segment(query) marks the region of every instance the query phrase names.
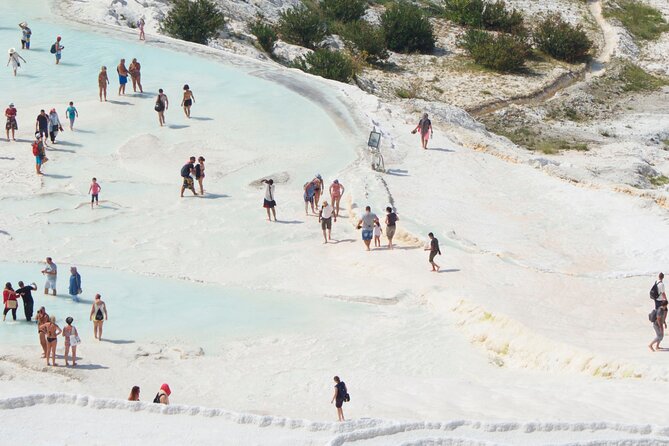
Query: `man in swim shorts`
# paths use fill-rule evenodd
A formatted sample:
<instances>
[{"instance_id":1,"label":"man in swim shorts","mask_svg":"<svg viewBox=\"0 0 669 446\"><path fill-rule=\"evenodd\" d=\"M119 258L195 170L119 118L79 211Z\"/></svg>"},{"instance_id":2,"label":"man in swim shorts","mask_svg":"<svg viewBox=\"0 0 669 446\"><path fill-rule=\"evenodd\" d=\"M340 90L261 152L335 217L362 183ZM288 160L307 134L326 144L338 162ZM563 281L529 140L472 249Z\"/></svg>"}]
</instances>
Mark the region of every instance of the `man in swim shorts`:
<instances>
[{"instance_id":1,"label":"man in swim shorts","mask_svg":"<svg viewBox=\"0 0 669 446\"><path fill-rule=\"evenodd\" d=\"M196 161L196 157L191 156L188 163L183 166L181 170L181 175L183 182L181 189L180 196L183 198L184 191L187 189L191 190L196 197L198 195L194 188L194 183L193 179L191 175L194 174L195 170L194 164Z\"/></svg>"},{"instance_id":2,"label":"man in swim shorts","mask_svg":"<svg viewBox=\"0 0 669 446\"><path fill-rule=\"evenodd\" d=\"M53 261L51 257L46 257L46 267L41 272L46 276L46 280L44 288L44 294L47 295L50 288L54 297L56 296L57 266Z\"/></svg>"},{"instance_id":3,"label":"man in swim shorts","mask_svg":"<svg viewBox=\"0 0 669 446\"><path fill-rule=\"evenodd\" d=\"M359 221L357 225L357 229L362 229L362 239L368 252L370 249L370 243L373 237L374 224L380 222L375 214L371 212L371 207L366 205L365 212Z\"/></svg>"},{"instance_id":4,"label":"man in swim shorts","mask_svg":"<svg viewBox=\"0 0 669 446\"><path fill-rule=\"evenodd\" d=\"M333 206L329 205L327 201L324 201L321 209L319 213L319 223L321 223L321 227L323 234L324 239L324 243L328 243L328 240L331 240L331 233L332 223L333 217L335 222L337 217L334 210ZM325 234L327 229L327 235Z\"/></svg>"},{"instance_id":5,"label":"man in swim shorts","mask_svg":"<svg viewBox=\"0 0 669 446\"><path fill-rule=\"evenodd\" d=\"M129 73L125 65L125 59L121 59L119 64L117 67L117 71L119 78L119 88L118 92L119 96L121 95L125 95L125 87L127 83Z\"/></svg>"}]
</instances>

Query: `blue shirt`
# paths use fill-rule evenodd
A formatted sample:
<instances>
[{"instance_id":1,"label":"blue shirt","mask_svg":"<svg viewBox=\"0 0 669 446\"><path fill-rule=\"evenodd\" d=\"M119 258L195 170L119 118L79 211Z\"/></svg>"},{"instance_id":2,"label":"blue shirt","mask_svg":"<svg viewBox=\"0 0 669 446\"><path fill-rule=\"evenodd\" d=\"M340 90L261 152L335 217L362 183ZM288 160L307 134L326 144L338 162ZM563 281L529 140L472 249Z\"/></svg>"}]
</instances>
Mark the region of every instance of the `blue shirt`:
<instances>
[{"instance_id":1,"label":"blue shirt","mask_svg":"<svg viewBox=\"0 0 669 446\"><path fill-rule=\"evenodd\" d=\"M81 278L78 272L70 276L69 289L69 294L72 295L78 295L81 288Z\"/></svg>"}]
</instances>

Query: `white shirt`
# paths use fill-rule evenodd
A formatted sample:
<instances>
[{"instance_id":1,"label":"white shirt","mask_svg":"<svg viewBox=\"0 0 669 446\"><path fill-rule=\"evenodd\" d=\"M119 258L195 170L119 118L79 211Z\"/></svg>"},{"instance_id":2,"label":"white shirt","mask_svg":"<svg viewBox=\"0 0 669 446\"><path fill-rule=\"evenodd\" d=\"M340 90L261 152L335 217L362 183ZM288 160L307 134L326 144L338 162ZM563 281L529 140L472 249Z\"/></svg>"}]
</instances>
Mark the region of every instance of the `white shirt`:
<instances>
[{"instance_id":1,"label":"white shirt","mask_svg":"<svg viewBox=\"0 0 669 446\"><path fill-rule=\"evenodd\" d=\"M266 184L265 195L265 200L270 201L274 200L274 184Z\"/></svg>"},{"instance_id":2,"label":"white shirt","mask_svg":"<svg viewBox=\"0 0 669 446\"><path fill-rule=\"evenodd\" d=\"M328 204L328 205L323 208L321 212L321 218L326 219L331 218L334 212L334 210L332 206Z\"/></svg>"},{"instance_id":3,"label":"white shirt","mask_svg":"<svg viewBox=\"0 0 669 446\"><path fill-rule=\"evenodd\" d=\"M56 264L52 262L53 263L49 264L47 262L45 270L47 274L47 275L51 276L52 275L55 277L57 273L57 268ZM659 291L659 286L658 289Z\"/></svg>"},{"instance_id":4,"label":"white shirt","mask_svg":"<svg viewBox=\"0 0 669 446\"><path fill-rule=\"evenodd\" d=\"M381 235L381 230L380 226L375 226L374 229L373 235L376 237L380 237Z\"/></svg>"},{"instance_id":5,"label":"white shirt","mask_svg":"<svg viewBox=\"0 0 669 446\"><path fill-rule=\"evenodd\" d=\"M665 299L667 298L663 297L663 293L665 293L665 287L663 282L658 282L657 285L658 295L658 299L656 300L667 300Z\"/></svg>"}]
</instances>

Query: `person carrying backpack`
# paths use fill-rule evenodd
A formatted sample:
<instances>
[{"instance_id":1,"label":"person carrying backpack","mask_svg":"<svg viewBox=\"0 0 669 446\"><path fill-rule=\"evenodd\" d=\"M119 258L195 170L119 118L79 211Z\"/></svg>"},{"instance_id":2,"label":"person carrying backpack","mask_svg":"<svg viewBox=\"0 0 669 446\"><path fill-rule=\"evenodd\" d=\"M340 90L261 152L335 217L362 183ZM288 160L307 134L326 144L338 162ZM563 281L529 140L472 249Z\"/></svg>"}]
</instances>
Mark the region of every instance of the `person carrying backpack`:
<instances>
[{"instance_id":1,"label":"person carrying backpack","mask_svg":"<svg viewBox=\"0 0 669 446\"><path fill-rule=\"evenodd\" d=\"M335 389L334 394L331 401L331 404L336 402L335 407L336 405L338 416L338 421L343 422L345 420L342 407L344 402L350 402L350 397L347 390L346 384L336 375L334 378L335 385Z\"/></svg>"},{"instance_id":2,"label":"person carrying backpack","mask_svg":"<svg viewBox=\"0 0 669 446\"><path fill-rule=\"evenodd\" d=\"M657 309L662 305L662 301L667 302L667 299L665 291L665 287L663 283L664 274L661 271L658 276L658 279L653 286L650 291L650 297L655 303L655 309Z\"/></svg>"},{"instance_id":3,"label":"person carrying backpack","mask_svg":"<svg viewBox=\"0 0 669 446\"><path fill-rule=\"evenodd\" d=\"M168 384L164 383L165 384L162 384L159 391L155 397L153 401L153 403L160 404L169 405L169 397L171 394L171 390Z\"/></svg>"},{"instance_id":4,"label":"person carrying backpack","mask_svg":"<svg viewBox=\"0 0 669 446\"><path fill-rule=\"evenodd\" d=\"M649 349L654 352L661 349L660 347L660 343L663 339L664 335L664 331L667 327L666 321L667 313L667 300L662 300L659 308L652 311L649 315L649 320L653 323L653 327L657 336L653 340L649 345ZM655 345L655 348L652 346Z\"/></svg>"}]
</instances>

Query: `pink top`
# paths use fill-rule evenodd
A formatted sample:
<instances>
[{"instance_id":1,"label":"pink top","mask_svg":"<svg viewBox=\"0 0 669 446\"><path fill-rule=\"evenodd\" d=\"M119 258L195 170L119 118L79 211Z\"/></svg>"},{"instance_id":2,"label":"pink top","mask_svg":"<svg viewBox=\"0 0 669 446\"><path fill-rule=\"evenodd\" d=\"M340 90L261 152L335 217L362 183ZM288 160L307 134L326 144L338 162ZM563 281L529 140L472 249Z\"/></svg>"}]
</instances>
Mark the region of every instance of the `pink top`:
<instances>
[{"instance_id":1,"label":"pink top","mask_svg":"<svg viewBox=\"0 0 669 446\"><path fill-rule=\"evenodd\" d=\"M101 188L99 184L100 183L92 183L90 189L91 193L95 195L95 194L99 194Z\"/></svg>"}]
</instances>

